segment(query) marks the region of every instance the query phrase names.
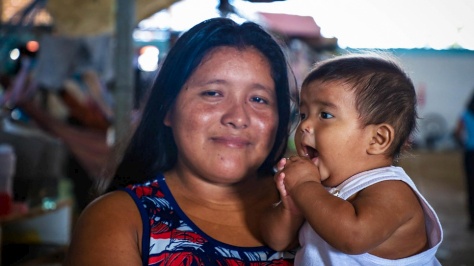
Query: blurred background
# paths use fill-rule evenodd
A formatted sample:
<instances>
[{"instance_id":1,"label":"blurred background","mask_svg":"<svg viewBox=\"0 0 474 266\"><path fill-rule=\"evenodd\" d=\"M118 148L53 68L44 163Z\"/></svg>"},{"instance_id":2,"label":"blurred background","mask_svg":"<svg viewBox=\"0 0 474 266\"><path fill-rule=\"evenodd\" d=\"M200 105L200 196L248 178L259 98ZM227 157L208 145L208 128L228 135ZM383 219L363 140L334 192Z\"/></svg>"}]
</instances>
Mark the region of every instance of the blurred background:
<instances>
[{"instance_id":1,"label":"blurred background","mask_svg":"<svg viewBox=\"0 0 474 266\"><path fill-rule=\"evenodd\" d=\"M454 136L459 119L474 91L474 2L469 0L356 0L180 0L2 0L0 6L0 223L1 265L60 265L77 216L92 198L93 183L101 179L108 156L116 141L125 135L134 116L153 81L167 52L181 33L202 20L213 17L229 17L238 22L251 21L257 22L274 35L282 44L299 83L314 63L334 55L363 50L373 50L394 55L413 78L418 97L419 128L412 137L413 149L399 161L437 212L444 228L444 239L437 256L443 265L474 265L474 234L468 227L466 180L462 163L464 150ZM293 142L289 141L289 153L293 152Z\"/></svg>"}]
</instances>

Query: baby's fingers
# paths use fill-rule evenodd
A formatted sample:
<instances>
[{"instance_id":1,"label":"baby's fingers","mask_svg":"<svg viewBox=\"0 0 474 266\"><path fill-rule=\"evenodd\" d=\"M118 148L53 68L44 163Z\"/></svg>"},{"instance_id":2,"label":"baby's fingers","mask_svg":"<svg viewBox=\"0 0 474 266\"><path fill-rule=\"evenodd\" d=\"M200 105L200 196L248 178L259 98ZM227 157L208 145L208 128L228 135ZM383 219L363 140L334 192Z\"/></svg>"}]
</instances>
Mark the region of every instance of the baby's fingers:
<instances>
[{"instance_id":1,"label":"baby's fingers","mask_svg":"<svg viewBox=\"0 0 474 266\"><path fill-rule=\"evenodd\" d=\"M288 195L287 191L286 190L286 186L285 188L284 182L285 174L282 172L281 172L275 175L275 181L277 189L282 197L284 197Z\"/></svg>"},{"instance_id":2,"label":"baby's fingers","mask_svg":"<svg viewBox=\"0 0 474 266\"><path fill-rule=\"evenodd\" d=\"M277 163L277 167L276 165L278 171L281 171L284 167L286 163L287 159L288 158L283 158Z\"/></svg>"}]
</instances>

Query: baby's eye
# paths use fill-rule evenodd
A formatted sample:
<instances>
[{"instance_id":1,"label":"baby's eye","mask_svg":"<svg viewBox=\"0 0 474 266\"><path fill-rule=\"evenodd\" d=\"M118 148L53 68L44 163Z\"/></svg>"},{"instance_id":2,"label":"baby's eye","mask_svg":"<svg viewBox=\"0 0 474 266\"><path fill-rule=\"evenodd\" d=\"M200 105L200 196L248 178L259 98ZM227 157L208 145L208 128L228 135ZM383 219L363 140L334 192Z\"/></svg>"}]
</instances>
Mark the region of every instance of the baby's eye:
<instances>
[{"instance_id":1,"label":"baby's eye","mask_svg":"<svg viewBox=\"0 0 474 266\"><path fill-rule=\"evenodd\" d=\"M320 117L321 115L321 118L325 119L329 119L334 117L334 116L330 114L325 112L321 112Z\"/></svg>"},{"instance_id":2,"label":"baby's eye","mask_svg":"<svg viewBox=\"0 0 474 266\"><path fill-rule=\"evenodd\" d=\"M304 120L306 118L306 114L304 113L300 113L300 120Z\"/></svg>"}]
</instances>

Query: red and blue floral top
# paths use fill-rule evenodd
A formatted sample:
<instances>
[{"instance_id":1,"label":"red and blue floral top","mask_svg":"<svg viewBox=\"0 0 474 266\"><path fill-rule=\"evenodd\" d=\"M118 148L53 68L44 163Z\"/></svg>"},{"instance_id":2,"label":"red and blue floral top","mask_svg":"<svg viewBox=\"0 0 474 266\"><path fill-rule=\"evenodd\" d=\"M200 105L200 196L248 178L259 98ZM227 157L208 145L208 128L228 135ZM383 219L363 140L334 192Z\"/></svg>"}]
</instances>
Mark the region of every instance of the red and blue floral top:
<instances>
[{"instance_id":1,"label":"red and blue floral top","mask_svg":"<svg viewBox=\"0 0 474 266\"><path fill-rule=\"evenodd\" d=\"M231 266L249 265L253 266L282 265L293 265L294 253L286 252L278 252L264 246L260 247L238 247L223 243L212 238L200 230L185 214L179 207L166 184L161 174L157 179L136 185L131 185L124 189L134 200L140 212L143 223L142 252L143 265L208 265Z\"/></svg>"}]
</instances>

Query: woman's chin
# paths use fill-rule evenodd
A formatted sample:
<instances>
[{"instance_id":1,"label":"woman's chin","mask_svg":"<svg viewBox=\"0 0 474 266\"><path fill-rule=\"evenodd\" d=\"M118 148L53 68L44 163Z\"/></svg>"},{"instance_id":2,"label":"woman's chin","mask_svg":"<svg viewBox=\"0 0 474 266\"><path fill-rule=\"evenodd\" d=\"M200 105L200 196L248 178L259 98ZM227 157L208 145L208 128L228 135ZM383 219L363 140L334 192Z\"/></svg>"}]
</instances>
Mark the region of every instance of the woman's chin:
<instances>
[{"instance_id":1,"label":"woman's chin","mask_svg":"<svg viewBox=\"0 0 474 266\"><path fill-rule=\"evenodd\" d=\"M227 167L222 166L214 168L212 172L213 173L209 173L209 176L214 176L215 182L218 183L228 183L226 184L238 183L250 178L256 177L257 173L257 170L253 171L245 171L245 169L249 169L242 166L236 167L228 165Z\"/></svg>"}]
</instances>

